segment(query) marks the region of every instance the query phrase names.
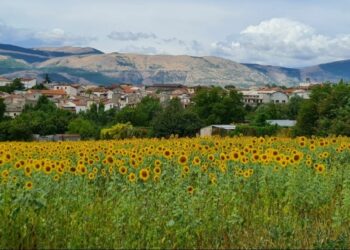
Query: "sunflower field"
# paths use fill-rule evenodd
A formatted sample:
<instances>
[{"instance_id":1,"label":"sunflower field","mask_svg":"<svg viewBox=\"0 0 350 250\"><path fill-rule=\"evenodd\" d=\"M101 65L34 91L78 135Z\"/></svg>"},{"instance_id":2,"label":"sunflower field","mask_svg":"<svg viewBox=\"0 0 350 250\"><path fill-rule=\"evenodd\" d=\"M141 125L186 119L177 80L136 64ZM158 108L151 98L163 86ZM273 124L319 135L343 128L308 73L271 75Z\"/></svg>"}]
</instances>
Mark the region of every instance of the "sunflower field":
<instances>
[{"instance_id":1,"label":"sunflower field","mask_svg":"<svg viewBox=\"0 0 350 250\"><path fill-rule=\"evenodd\" d=\"M8 142L0 144L0 248L203 248L350 248L350 137L309 138L245 137L221 138L207 138L133 139L114 141L51 142Z\"/></svg>"}]
</instances>

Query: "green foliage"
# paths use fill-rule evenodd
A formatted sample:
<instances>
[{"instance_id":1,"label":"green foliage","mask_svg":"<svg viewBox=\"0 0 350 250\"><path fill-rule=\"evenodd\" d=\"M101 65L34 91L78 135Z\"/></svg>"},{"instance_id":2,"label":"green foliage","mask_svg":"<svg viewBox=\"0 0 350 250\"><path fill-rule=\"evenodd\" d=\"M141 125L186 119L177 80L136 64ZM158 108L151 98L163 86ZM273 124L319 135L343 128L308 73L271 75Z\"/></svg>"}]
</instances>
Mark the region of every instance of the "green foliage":
<instances>
[{"instance_id":1,"label":"green foliage","mask_svg":"<svg viewBox=\"0 0 350 250\"><path fill-rule=\"evenodd\" d=\"M295 120L301 108L302 104L305 100L300 97L293 97L289 100L289 104L279 104L271 103L259 105L254 112L250 116L251 122L253 125L262 126L266 125L266 120L281 119L288 119Z\"/></svg>"},{"instance_id":2,"label":"green foliage","mask_svg":"<svg viewBox=\"0 0 350 250\"><path fill-rule=\"evenodd\" d=\"M146 97L141 100L142 101L135 106L137 107L126 107L119 111L116 115L115 121L120 123L124 123L129 122L135 126L139 126L148 127L151 125L151 122L154 118L162 109L160 104L159 99L158 99L151 97Z\"/></svg>"},{"instance_id":3,"label":"green foliage","mask_svg":"<svg viewBox=\"0 0 350 250\"><path fill-rule=\"evenodd\" d=\"M13 120L7 120L0 122L0 141L28 141L32 139L32 131L30 126L28 126L27 122L21 119L15 119Z\"/></svg>"},{"instance_id":4,"label":"green foliage","mask_svg":"<svg viewBox=\"0 0 350 250\"><path fill-rule=\"evenodd\" d=\"M1 97L0 100L0 121L3 120L5 111L6 111L6 104L5 104L3 99Z\"/></svg>"},{"instance_id":5,"label":"green foliage","mask_svg":"<svg viewBox=\"0 0 350 250\"><path fill-rule=\"evenodd\" d=\"M114 116L115 118L116 111L115 109L111 109L107 111L104 110L105 108L104 104L102 103L97 104L93 103L87 111L80 114L78 115L81 117L87 120L89 120L96 124L97 126L101 127L111 125L113 122Z\"/></svg>"},{"instance_id":6,"label":"green foliage","mask_svg":"<svg viewBox=\"0 0 350 250\"><path fill-rule=\"evenodd\" d=\"M175 99L177 98L171 100L162 112L157 115L153 121L152 125L153 131L155 136L160 137L167 137L171 135L188 136L194 136L199 130L203 125L203 123L199 117L196 113L190 110L184 109L179 99Z\"/></svg>"},{"instance_id":7,"label":"green foliage","mask_svg":"<svg viewBox=\"0 0 350 250\"><path fill-rule=\"evenodd\" d=\"M106 128L101 130L101 139L121 139L130 138L134 136L134 130L133 126L129 123L124 123L126 124L120 123L115 125L110 128Z\"/></svg>"},{"instance_id":8,"label":"green foliage","mask_svg":"<svg viewBox=\"0 0 350 250\"><path fill-rule=\"evenodd\" d=\"M41 83L39 84L38 84L31 88L31 89L36 90L47 90L47 88L43 85L45 84Z\"/></svg>"},{"instance_id":9,"label":"green foliage","mask_svg":"<svg viewBox=\"0 0 350 250\"><path fill-rule=\"evenodd\" d=\"M16 90L23 90L25 89L24 86L19 78L17 78L13 80L13 82L5 86L1 86L0 88L0 92L12 93Z\"/></svg>"},{"instance_id":10,"label":"green foliage","mask_svg":"<svg viewBox=\"0 0 350 250\"><path fill-rule=\"evenodd\" d=\"M46 83L51 83L52 82L51 79L48 74L45 74L44 81Z\"/></svg>"},{"instance_id":11,"label":"green foliage","mask_svg":"<svg viewBox=\"0 0 350 250\"><path fill-rule=\"evenodd\" d=\"M295 134L300 135L327 135L331 134L344 135L349 135L350 108L350 85L342 82L338 84L325 84L314 87L309 100L302 103L297 118L297 126L295 130Z\"/></svg>"},{"instance_id":12,"label":"green foliage","mask_svg":"<svg viewBox=\"0 0 350 250\"><path fill-rule=\"evenodd\" d=\"M78 134L80 135L82 139L98 139L99 137L99 130L95 124L92 121L81 118L79 118L72 120L68 125L68 131L69 133Z\"/></svg>"},{"instance_id":13,"label":"green foliage","mask_svg":"<svg viewBox=\"0 0 350 250\"><path fill-rule=\"evenodd\" d=\"M240 122L244 121L245 111L242 99L242 95L238 93L234 88L229 91L224 90L218 87L214 87L209 89L200 89L196 94L193 99L194 105L190 108L198 115L200 119L204 121L205 125L216 124L229 124L233 122Z\"/></svg>"},{"instance_id":14,"label":"green foliage","mask_svg":"<svg viewBox=\"0 0 350 250\"><path fill-rule=\"evenodd\" d=\"M27 124L28 130L35 134L45 135L66 133L69 123L76 115L68 111L57 108L47 97L41 96L36 104L33 108L32 106L26 107L22 114L14 119L22 122Z\"/></svg>"},{"instance_id":15,"label":"green foliage","mask_svg":"<svg viewBox=\"0 0 350 250\"><path fill-rule=\"evenodd\" d=\"M244 125L238 125L235 130L230 133L231 136L239 135L250 136L269 136L276 135L281 128L277 126L267 125L262 126Z\"/></svg>"}]
</instances>

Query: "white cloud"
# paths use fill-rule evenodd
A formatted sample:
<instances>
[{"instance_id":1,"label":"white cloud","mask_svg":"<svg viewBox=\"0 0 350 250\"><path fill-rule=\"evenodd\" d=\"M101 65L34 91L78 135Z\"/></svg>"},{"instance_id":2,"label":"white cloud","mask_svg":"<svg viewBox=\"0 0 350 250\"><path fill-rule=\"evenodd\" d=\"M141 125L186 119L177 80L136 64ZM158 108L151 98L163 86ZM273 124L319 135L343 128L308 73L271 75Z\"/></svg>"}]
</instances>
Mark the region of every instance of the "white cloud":
<instances>
[{"instance_id":1,"label":"white cloud","mask_svg":"<svg viewBox=\"0 0 350 250\"><path fill-rule=\"evenodd\" d=\"M128 31L129 32L112 31L108 36L109 39L120 41L136 41L146 39L156 39L157 37L156 35L152 33L136 32L137 33Z\"/></svg>"},{"instance_id":2,"label":"white cloud","mask_svg":"<svg viewBox=\"0 0 350 250\"><path fill-rule=\"evenodd\" d=\"M254 63L258 63L278 65L301 66L336 60L348 59L350 56L350 35L340 35L336 37L331 37L317 33L312 27L297 21L281 18L276 18L261 22L257 25L249 26L245 29L237 36L231 35L224 41L216 42L212 44L212 53L216 55L227 57L237 61Z\"/></svg>"},{"instance_id":3,"label":"white cloud","mask_svg":"<svg viewBox=\"0 0 350 250\"><path fill-rule=\"evenodd\" d=\"M29 47L52 46L77 45L86 45L90 42L97 39L93 37L86 37L72 34L68 33L61 29L57 28L51 30L43 31L36 31L28 29L18 28L10 26L3 22L0 22L0 39L1 43L7 43L20 46Z\"/></svg>"},{"instance_id":4,"label":"white cloud","mask_svg":"<svg viewBox=\"0 0 350 250\"><path fill-rule=\"evenodd\" d=\"M65 45L85 45L92 41L96 40L96 38L92 37L87 37L76 35L70 34L59 28L56 28L51 30L43 32L37 32L34 34L34 38L38 39L40 41L45 44L52 45L58 45L56 46Z\"/></svg>"}]
</instances>

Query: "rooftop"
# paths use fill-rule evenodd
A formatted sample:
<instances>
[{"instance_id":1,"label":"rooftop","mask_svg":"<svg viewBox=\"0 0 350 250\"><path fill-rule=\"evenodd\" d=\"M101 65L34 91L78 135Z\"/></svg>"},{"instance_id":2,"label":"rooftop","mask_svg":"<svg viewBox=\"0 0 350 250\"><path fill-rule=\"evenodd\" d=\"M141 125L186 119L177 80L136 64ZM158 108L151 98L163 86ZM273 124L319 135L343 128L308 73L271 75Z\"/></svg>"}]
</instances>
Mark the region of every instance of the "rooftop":
<instances>
[{"instance_id":1,"label":"rooftop","mask_svg":"<svg viewBox=\"0 0 350 250\"><path fill-rule=\"evenodd\" d=\"M296 125L296 120L267 120L265 121L271 125L277 125L283 127L292 127Z\"/></svg>"}]
</instances>

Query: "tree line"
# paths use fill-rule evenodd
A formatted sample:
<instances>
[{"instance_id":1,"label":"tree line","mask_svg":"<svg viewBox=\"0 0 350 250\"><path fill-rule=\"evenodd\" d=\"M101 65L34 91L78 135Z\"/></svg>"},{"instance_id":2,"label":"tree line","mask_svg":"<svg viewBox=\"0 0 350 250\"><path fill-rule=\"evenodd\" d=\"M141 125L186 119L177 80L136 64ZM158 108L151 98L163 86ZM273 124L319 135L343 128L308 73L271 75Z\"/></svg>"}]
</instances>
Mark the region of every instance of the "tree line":
<instances>
[{"instance_id":1,"label":"tree line","mask_svg":"<svg viewBox=\"0 0 350 250\"><path fill-rule=\"evenodd\" d=\"M195 136L201 127L213 124L238 124L238 128L243 125L245 129L236 131L252 131L246 128L251 128L255 131L260 131L260 135L275 133L278 130L265 122L269 119L297 119L297 125L292 130L292 135L318 135L322 136L333 135L350 135L350 85L342 81L337 84L325 84L315 86L311 92L310 99L306 100L299 97L292 97L288 104L276 104L272 103L260 105L256 107L244 106L242 95L233 88L223 89L219 87L203 88L197 91L189 107L184 108L179 99L175 98L164 104L160 103L159 99L152 97L145 97L135 107L126 107L120 110L113 109L105 111L104 104L93 104L88 111L77 114L59 108L45 97L41 96L35 106L26 106L23 112L13 120L4 116L6 106L0 98L0 140L31 140L33 134L45 135L67 133L79 133L83 139L118 138L113 133L120 134L120 138L131 136L148 137L167 137L171 135L186 136Z\"/></svg>"}]
</instances>

